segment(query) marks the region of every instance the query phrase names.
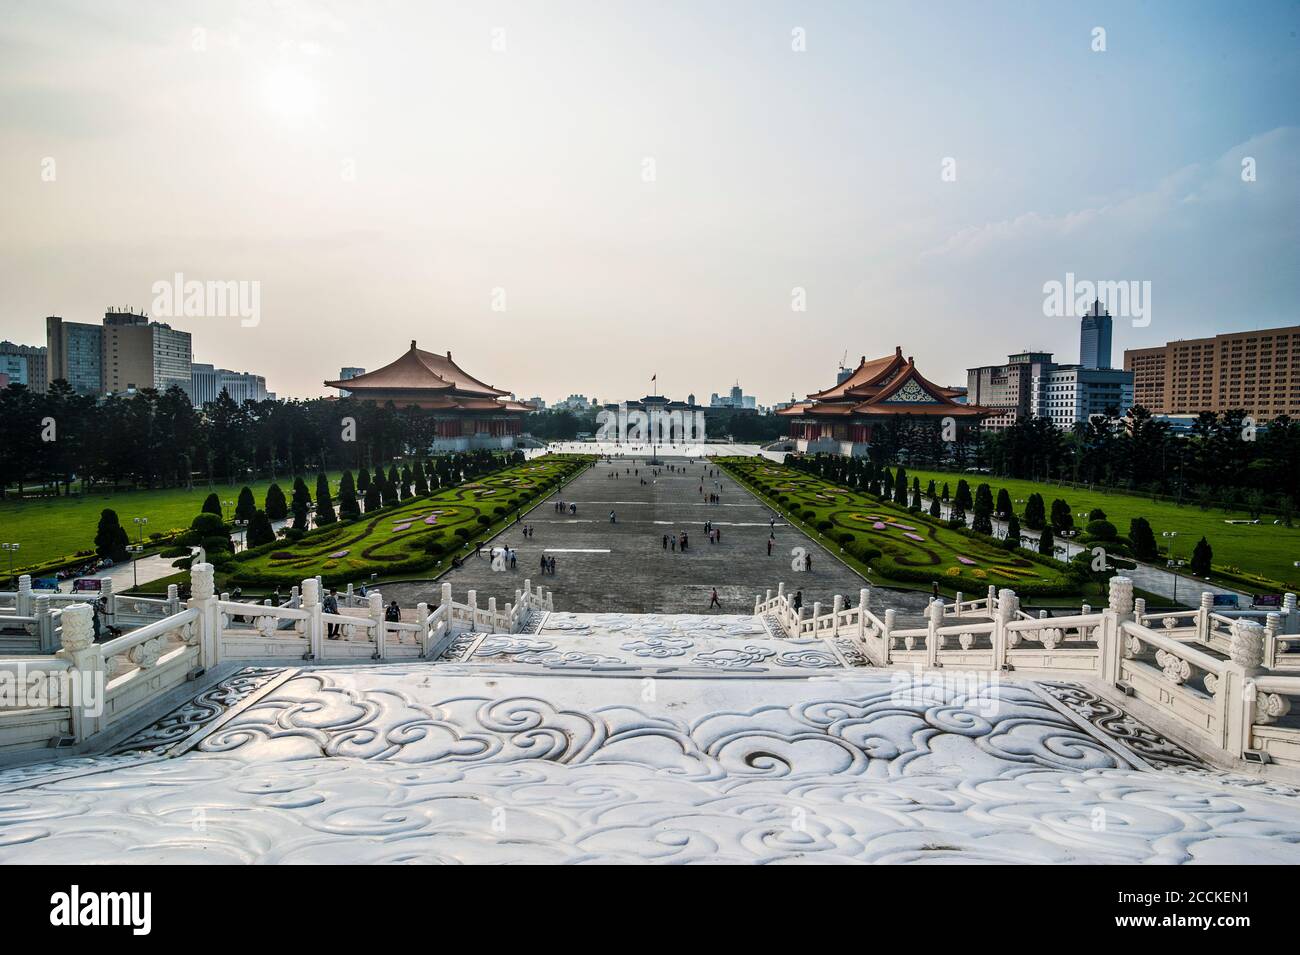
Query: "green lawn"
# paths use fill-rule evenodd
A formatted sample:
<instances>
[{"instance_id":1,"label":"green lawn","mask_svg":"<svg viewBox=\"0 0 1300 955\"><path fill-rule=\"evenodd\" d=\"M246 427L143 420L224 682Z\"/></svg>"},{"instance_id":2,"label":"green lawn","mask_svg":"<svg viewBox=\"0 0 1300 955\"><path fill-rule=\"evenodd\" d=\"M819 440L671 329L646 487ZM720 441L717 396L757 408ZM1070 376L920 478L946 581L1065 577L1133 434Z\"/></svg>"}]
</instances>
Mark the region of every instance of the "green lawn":
<instances>
[{"instance_id":1,"label":"green lawn","mask_svg":"<svg viewBox=\"0 0 1300 955\"><path fill-rule=\"evenodd\" d=\"M995 497L999 488L1005 488L1014 501L1022 501L1034 492L1041 494L1049 514L1053 498L1065 499L1075 514L1076 527L1082 528L1087 520L1076 515L1100 507L1123 536L1127 534L1131 517L1147 518L1162 548L1169 544L1161 532L1177 531L1174 556L1187 560L1200 536L1205 536L1213 548L1214 568L1236 573L1260 575L1293 590L1300 585L1300 572L1293 563L1300 559L1300 527L1289 528L1271 523L1274 518L1262 518L1259 524L1227 524L1224 519L1248 519L1248 513L1214 509L1203 511L1194 504L1177 505L1132 494L1064 488L1046 484L980 475L907 470L908 480L919 478L923 492L932 478L939 492L946 480L954 494L958 480L965 478L974 492L980 483L988 483ZM1015 503L1016 511L1023 515L1024 503Z\"/></svg>"},{"instance_id":2,"label":"green lawn","mask_svg":"<svg viewBox=\"0 0 1300 955\"><path fill-rule=\"evenodd\" d=\"M235 501L241 486L197 486L191 491L180 489L154 490L126 490L67 497L20 501L0 500L0 541L19 543L22 567L40 566L65 557L70 558L80 551L92 551L100 513L105 508L113 508L134 543L138 534L132 518L143 517L148 519L145 536L188 528L209 493L216 492L222 501ZM271 481L260 481L249 485L260 508ZM278 481L287 498L292 492L293 477ZM330 474L332 493L337 493L337 484L341 471ZM303 477L314 497L315 477L314 473ZM8 574L7 561L0 572ZM223 508L231 518L232 508Z\"/></svg>"},{"instance_id":3,"label":"green lawn","mask_svg":"<svg viewBox=\"0 0 1300 955\"><path fill-rule=\"evenodd\" d=\"M242 586L293 585L306 578L321 575L328 584L365 581L372 572L384 577L431 576L446 568L454 554L464 553L465 544L496 532L519 511L535 503L565 479L580 471L591 459L583 457L546 455L452 488L388 507L349 523L328 526L296 542L283 541L237 557L220 567L223 581Z\"/></svg>"},{"instance_id":4,"label":"green lawn","mask_svg":"<svg viewBox=\"0 0 1300 955\"><path fill-rule=\"evenodd\" d=\"M975 596L991 585L1029 593L1062 595L1079 591L1079 585L1067 579L1058 566L1035 561L1023 551L1013 552L961 534L924 515L915 515L895 505L841 487L783 465L746 458L728 458L719 462L751 490L768 500L784 514L819 532L828 540L843 547L846 556L870 567L876 579L914 586L938 581L944 590L962 590Z\"/></svg>"}]
</instances>

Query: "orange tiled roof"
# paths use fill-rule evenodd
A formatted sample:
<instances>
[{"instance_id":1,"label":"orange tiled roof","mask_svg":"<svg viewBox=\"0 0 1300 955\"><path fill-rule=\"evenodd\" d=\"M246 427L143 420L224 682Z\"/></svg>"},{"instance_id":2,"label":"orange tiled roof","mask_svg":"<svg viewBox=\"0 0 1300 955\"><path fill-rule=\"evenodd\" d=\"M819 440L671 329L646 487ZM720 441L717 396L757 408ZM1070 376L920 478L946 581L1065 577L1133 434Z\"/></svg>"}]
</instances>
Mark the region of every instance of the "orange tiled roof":
<instances>
[{"instance_id":1,"label":"orange tiled roof","mask_svg":"<svg viewBox=\"0 0 1300 955\"><path fill-rule=\"evenodd\" d=\"M409 350L396 360L374 371L346 380L323 382L326 386L344 389L356 393L377 390L428 390L453 392L466 395L496 397L507 395L509 392L495 388L475 378L456 365L449 351L443 356L418 349L413 339Z\"/></svg>"}]
</instances>

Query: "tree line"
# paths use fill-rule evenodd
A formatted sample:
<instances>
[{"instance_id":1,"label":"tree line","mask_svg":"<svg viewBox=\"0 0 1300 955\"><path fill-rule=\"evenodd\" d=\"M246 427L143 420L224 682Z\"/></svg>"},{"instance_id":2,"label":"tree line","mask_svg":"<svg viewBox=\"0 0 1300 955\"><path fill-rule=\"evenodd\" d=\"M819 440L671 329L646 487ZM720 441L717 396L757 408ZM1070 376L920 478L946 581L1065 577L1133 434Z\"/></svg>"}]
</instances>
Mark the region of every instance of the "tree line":
<instances>
[{"instance_id":1,"label":"tree line","mask_svg":"<svg viewBox=\"0 0 1300 955\"><path fill-rule=\"evenodd\" d=\"M381 406L348 398L246 401L239 405L223 390L216 400L196 409L182 389L174 386L163 391L144 389L132 396L80 396L62 379L52 382L44 395L17 384L0 391L0 443L7 451L0 458L0 495L15 492L21 497L30 487L51 494L74 494L74 487L151 488L190 487L197 483L234 485L318 471L386 467L394 460L426 454L435 437L434 413L415 407Z\"/></svg>"},{"instance_id":2,"label":"tree line","mask_svg":"<svg viewBox=\"0 0 1300 955\"><path fill-rule=\"evenodd\" d=\"M968 426L957 429L954 441L943 441L940 423L901 416L878 429L869 454L877 464L898 462L934 469L984 467L996 476L1046 482L1066 482L1161 495L1182 503L1239 507L1257 517L1266 509L1290 519L1300 498L1300 423L1282 415L1263 425L1255 425L1243 411L1199 414L1186 434L1174 431L1168 421L1158 421L1142 407L1135 406L1123 417L1099 417L1066 432L1042 417L1029 417L997 432Z\"/></svg>"}]
</instances>

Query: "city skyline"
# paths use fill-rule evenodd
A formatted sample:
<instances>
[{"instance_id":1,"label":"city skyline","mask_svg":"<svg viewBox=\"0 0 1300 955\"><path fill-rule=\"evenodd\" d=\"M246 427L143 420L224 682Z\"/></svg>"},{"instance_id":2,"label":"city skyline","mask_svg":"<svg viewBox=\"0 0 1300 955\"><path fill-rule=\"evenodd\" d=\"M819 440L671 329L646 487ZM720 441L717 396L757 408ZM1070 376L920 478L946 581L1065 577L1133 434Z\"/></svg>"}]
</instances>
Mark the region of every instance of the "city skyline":
<instances>
[{"instance_id":1,"label":"city skyline","mask_svg":"<svg viewBox=\"0 0 1300 955\"><path fill-rule=\"evenodd\" d=\"M626 380L658 373L666 391L701 395L739 377L766 406L818 389L837 361L904 345L938 382L962 384L967 366L1027 348L1072 355L1076 319L1044 317L1044 283L1081 279L1151 283L1149 325L1115 319L1114 353L1182 338L1295 324L1299 130L1295 8L1265 5L1246 23L1225 8L1103 5L1084 11L960 7L765 6L739 27L724 11L669 5L646 11L579 5L411 9L404 27L377 22L357 5L247 4L222 12L191 3L155 8L76 4L24 8L7 18L0 136L6 230L0 268L2 337L39 345L45 315L93 322L110 301L148 309L157 283L181 274L206 282L257 283L262 307L252 326L235 316L151 316L192 334L195 354L220 367L255 367L283 397L313 397L341 366L377 367L410 337L458 354L523 395L624 394Z\"/></svg>"}]
</instances>

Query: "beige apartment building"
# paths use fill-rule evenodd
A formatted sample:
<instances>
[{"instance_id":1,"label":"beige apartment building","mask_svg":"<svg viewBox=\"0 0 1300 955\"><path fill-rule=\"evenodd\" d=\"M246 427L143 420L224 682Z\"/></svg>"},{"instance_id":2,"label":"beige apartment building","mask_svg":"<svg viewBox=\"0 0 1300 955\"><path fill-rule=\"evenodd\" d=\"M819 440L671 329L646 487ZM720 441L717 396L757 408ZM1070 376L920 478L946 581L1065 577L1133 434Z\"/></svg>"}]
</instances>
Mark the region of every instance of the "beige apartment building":
<instances>
[{"instance_id":1,"label":"beige apartment building","mask_svg":"<svg viewBox=\"0 0 1300 955\"><path fill-rule=\"evenodd\" d=\"M1300 326L1221 334L1210 338L1174 341L1162 346L1124 351L1124 369L1133 372L1134 403L1156 414L1193 414L1241 409L1262 422L1282 414L1300 419Z\"/></svg>"}]
</instances>

